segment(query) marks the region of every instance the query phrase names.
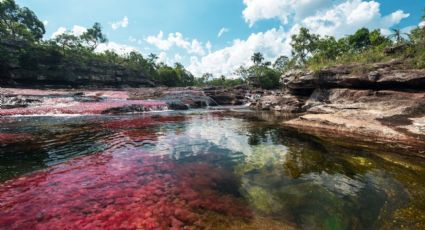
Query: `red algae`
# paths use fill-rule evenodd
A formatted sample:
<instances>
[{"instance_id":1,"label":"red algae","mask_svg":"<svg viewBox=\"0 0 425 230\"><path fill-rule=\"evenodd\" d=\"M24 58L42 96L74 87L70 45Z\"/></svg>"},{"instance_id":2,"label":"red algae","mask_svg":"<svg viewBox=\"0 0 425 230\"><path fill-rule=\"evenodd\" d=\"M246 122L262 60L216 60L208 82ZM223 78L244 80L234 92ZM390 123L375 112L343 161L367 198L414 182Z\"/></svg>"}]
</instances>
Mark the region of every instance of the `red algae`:
<instances>
[{"instance_id":1,"label":"red algae","mask_svg":"<svg viewBox=\"0 0 425 230\"><path fill-rule=\"evenodd\" d=\"M250 209L239 199L231 195L221 193L215 189L216 183L231 177L230 173L206 163L177 163L166 158L152 156L147 152L136 150L117 150L73 159L66 163L51 167L50 169L9 181L0 186L0 229L157 229L203 229L202 213L216 212L221 215L247 219L252 217Z\"/></svg>"},{"instance_id":2,"label":"red algae","mask_svg":"<svg viewBox=\"0 0 425 230\"><path fill-rule=\"evenodd\" d=\"M0 133L0 145L10 144L22 142L29 141L33 139L33 136L29 134L8 133L7 133Z\"/></svg>"},{"instance_id":3,"label":"red algae","mask_svg":"<svg viewBox=\"0 0 425 230\"><path fill-rule=\"evenodd\" d=\"M1 88L0 93L18 95L44 96L57 95L67 95L71 93L82 93L87 96L100 96L109 98L124 99L128 99L128 92L124 90L86 90L82 89L78 90L62 89L49 89L45 90L41 89L33 89L11 88Z\"/></svg>"},{"instance_id":4,"label":"red algae","mask_svg":"<svg viewBox=\"0 0 425 230\"><path fill-rule=\"evenodd\" d=\"M135 105L142 106L150 110L164 110L167 106L165 102L157 101L149 101L127 100L109 100L98 102L77 102L70 98L53 98L45 101L43 104L39 106L23 108L5 109L0 110L0 116L25 115L32 115L55 114L67 114L71 115L82 114L90 115L99 114L109 109L118 108L122 107Z\"/></svg>"}]
</instances>

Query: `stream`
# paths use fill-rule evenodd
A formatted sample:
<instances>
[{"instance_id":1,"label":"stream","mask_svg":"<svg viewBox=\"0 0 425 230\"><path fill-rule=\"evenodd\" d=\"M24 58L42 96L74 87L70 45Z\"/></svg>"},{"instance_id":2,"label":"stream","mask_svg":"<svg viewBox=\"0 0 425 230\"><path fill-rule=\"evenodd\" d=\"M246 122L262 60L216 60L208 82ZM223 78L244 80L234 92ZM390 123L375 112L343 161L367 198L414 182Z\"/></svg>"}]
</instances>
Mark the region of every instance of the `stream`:
<instances>
[{"instance_id":1,"label":"stream","mask_svg":"<svg viewBox=\"0 0 425 230\"><path fill-rule=\"evenodd\" d=\"M6 116L0 118L0 229L422 229L425 225L425 163L418 159L407 159L392 153L377 152L359 147L345 147L282 128L279 124L284 118L265 113L259 113L246 110L221 108L214 110L203 109L180 112L173 111L153 112L135 115L45 116Z\"/></svg>"}]
</instances>

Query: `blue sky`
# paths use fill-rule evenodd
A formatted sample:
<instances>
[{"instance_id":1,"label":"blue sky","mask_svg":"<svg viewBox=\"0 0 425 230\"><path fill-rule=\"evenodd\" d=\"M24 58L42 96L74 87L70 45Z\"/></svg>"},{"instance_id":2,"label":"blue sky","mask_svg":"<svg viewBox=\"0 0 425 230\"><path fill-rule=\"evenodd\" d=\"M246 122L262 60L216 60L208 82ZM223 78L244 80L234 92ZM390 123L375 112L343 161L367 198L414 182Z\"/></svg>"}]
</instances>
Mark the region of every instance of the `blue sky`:
<instances>
[{"instance_id":1,"label":"blue sky","mask_svg":"<svg viewBox=\"0 0 425 230\"><path fill-rule=\"evenodd\" d=\"M171 64L177 61L181 62L197 75L207 72L230 75L237 66L249 63L249 57L253 52L262 51L268 59L272 60L281 55L290 55L290 35L296 32L300 26L305 26L322 35L333 35L339 37L351 33L359 27L380 28L386 34L390 28L403 28L408 31L412 26L418 26L425 4L424 0L405 0L401 1L387 0L364 1L360 0L154 0L15 0L22 6L26 6L35 11L39 18L46 23L46 38L50 38L55 33L72 30L77 33L97 22L101 23L110 42L99 49L116 49L119 53L135 49L146 55L152 52L158 54L164 62ZM218 36L221 29L223 34Z\"/></svg>"}]
</instances>

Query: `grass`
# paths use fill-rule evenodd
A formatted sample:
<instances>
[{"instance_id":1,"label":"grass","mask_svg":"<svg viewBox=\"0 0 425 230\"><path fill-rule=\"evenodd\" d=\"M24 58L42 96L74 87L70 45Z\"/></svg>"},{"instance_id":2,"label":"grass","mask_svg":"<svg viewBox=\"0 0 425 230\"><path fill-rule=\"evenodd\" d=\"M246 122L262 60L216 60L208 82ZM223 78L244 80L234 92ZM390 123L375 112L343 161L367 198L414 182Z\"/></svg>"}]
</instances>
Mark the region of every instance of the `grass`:
<instances>
[{"instance_id":1,"label":"grass","mask_svg":"<svg viewBox=\"0 0 425 230\"><path fill-rule=\"evenodd\" d=\"M306 68L311 71L315 72L326 68L333 67L341 65L360 65L359 69L353 71L360 72L364 72L369 70L368 65L375 63L381 62L385 62L396 59L404 61L403 67L407 69L421 69L425 68L425 46L410 46L404 50L404 51L389 55L384 52L384 48L378 47L379 48L368 49L360 53L347 53L343 54L335 59L311 58L306 64Z\"/></svg>"}]
</instances>

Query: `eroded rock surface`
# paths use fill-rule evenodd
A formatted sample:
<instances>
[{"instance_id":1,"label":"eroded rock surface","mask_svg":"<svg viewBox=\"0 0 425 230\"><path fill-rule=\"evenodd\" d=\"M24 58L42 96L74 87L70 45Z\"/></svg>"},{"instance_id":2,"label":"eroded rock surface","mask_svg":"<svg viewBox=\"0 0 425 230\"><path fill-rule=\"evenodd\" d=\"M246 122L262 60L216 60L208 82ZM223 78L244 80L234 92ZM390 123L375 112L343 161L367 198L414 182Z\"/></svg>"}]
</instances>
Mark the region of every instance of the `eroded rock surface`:
<instances>
[{"instance_id":1,"label":"eroded rock surface","mask_svg":"<svg viewBox=\"0 0 425 230\"><path fill-rule=\"evenodd\" d=\"M284 85L283 92L273 95L262 96L254 106L258 109L279 111L291 113L300 113L297 118L284 122L285 126L294 128L298 130L324 138L333 139L348 144L355 141L357 145L361 143L366 146L377 143L381 143L382 149L386 148L397 149L400 154L411 153L417 156L425 157L425 70L404 70L396 60L388 63L380 63L369 66L342 66L326 69L315 73L309 72L294 72L284 75L282 81Z\"/></svg>"}]
</instances>

